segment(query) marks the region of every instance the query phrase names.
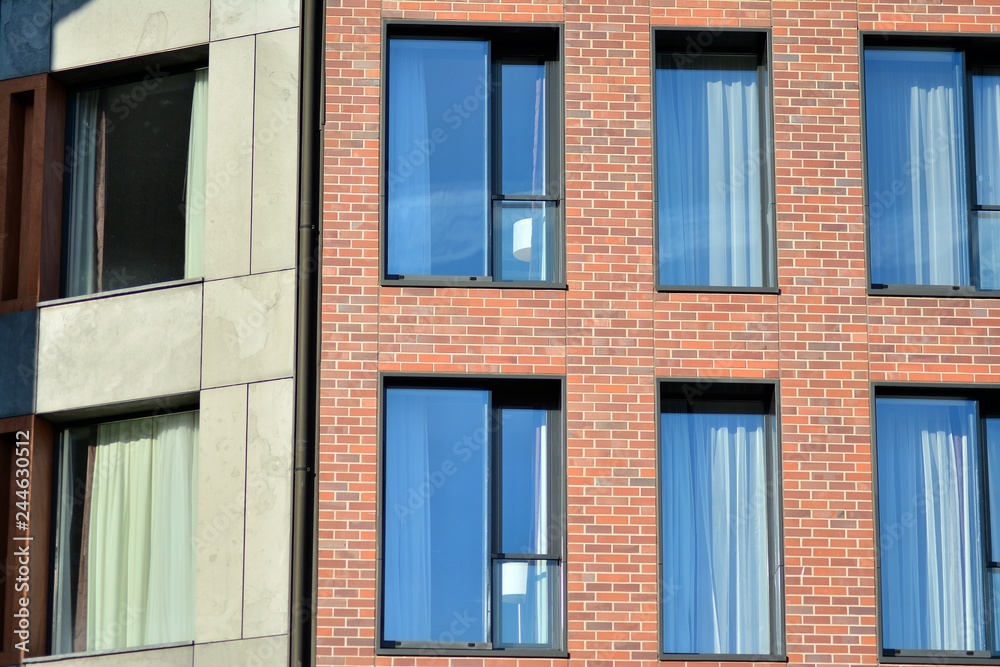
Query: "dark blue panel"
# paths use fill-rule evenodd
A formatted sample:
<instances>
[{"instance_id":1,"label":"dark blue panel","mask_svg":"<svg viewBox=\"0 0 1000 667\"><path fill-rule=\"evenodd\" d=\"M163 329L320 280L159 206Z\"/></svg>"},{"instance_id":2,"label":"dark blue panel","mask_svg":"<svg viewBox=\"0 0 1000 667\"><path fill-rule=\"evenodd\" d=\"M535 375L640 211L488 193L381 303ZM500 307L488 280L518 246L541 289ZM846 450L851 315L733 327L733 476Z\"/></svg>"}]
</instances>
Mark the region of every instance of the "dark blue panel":
<instances>
[{"instance_id":1,"label":"dark blue panel","mask_svg":"<svg viewBox=\"0 0 1000 667\"><path fill-rule=\"evenodd\" d=\"M0 418L34 413L35 376L36 372L37 310L0 315Z\"/></svg>"},{"instance_id":2,"label":"dark blue panel","mask_svg":"<svg viewBox=\"0 0 1000 667\"><path fill-rule=\"evenodd\" d=\"M48 72L50 67L50 12L51 0L0 0L0 80Z\"/></svg>"}]
</instances>

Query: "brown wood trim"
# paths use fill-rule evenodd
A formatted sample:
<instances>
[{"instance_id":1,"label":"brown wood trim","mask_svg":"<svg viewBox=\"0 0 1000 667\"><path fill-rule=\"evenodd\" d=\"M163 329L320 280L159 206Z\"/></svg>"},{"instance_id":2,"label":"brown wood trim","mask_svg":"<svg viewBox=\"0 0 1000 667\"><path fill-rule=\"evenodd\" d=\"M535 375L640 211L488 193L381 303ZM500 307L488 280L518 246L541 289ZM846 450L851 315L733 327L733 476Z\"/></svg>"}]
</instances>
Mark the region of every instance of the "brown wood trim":
<instances>
[{"instance_id":1,"label":"brown wood trim","mask_svg":"<svg viewBox=\"0 0 1000 667\"><path fill-rule=\"evenodd\" d=\"M65 170L64 141L66 94L62 85L49 75L43 74L0 82L0 234L9 242L0 244L0 313L34 308L39 300L57 298L59 294L60 244L62 204L62 177Z\"/></svg>"},{"instance_id":2,"label":"brown wood trim","mask_svg":"<svg viewBox=\"0 0 1000 667\"><path fill-rule=\"evenodd\" d=\"M36 416L24 416L0 420L0 471L8 491L0 502L0 509L5 511L5 520L0 522L0 535L3 539L0 555L3 561L2 632L0 639L0 665L21 664L26 657L46 655L49 625L47 616L49 599L52 511L52 491L55 429L49 422ZM23 608L22 599L27 602L28 628L26 652L17 646L24 637L18 637L18 612ZM24 492L18 485L17 469L23 469L27 458L28 502L27 522L23 512Z\"/></svg>"}]
</instances>

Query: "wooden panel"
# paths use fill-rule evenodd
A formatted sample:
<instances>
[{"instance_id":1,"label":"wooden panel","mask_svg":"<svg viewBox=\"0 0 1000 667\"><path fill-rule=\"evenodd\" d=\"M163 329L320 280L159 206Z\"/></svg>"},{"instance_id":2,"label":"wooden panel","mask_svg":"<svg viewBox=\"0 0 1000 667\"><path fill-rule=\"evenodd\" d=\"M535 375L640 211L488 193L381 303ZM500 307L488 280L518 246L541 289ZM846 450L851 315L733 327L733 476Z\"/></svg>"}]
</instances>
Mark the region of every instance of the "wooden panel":
<instances>
[{"instance_id":1,"label":"wooden panel","mask_svg":"<svg viewBox=\"0 0 1000 667\"><path fill-rule=\"evenodd\" d=\"M62 86L49 75L38 75L0 82L0 233L5 238L0 247L0 313L34 308L39 300L55 298L59 295L59 251L64 163L65 92Z\"/></svg>"},{"instance_id":2,"label":"wooden panel","mask_svg":"<svg viewBox=\"0 0 1000 667\"><path fill-rule=\"evenodd\" d=\"M52 523L52 491L55 429L49 423L35 415L0 420L0 474L7 481L7 493L0 497L0 545L0 569L3 573L4 589L2 598L3 632L0 642L0 665L20 664L25 657L45 655L48 632L48 608L50 572L50 539ZM25 479L26 488L19 487L19 479ZM26 618L27 628L23 628L21 618Z\"/></svg>"}]
</instances>

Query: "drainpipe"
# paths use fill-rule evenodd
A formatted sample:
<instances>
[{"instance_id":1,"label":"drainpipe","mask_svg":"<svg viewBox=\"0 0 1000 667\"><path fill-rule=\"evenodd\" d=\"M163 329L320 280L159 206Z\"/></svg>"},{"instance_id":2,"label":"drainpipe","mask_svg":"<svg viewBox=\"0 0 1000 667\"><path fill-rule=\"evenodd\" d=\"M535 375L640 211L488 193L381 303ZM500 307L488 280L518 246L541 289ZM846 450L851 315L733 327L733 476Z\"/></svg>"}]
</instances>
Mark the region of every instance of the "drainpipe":
<instances>
[{"instance_id":1,"label":"drainpipe","mask_svg":"<svg viewBox=\"0 0 1000 667\"><path fill-rule=\"evenodd\" d=\"M302 0L300 7L299 112L298 227L296 285L295 420L293 472L289 661L290 667L311 667L315 665L318 507L317 502L318 420L319 302L321 197L322 107L325 0Z\"/></svg>"}]
</instances>

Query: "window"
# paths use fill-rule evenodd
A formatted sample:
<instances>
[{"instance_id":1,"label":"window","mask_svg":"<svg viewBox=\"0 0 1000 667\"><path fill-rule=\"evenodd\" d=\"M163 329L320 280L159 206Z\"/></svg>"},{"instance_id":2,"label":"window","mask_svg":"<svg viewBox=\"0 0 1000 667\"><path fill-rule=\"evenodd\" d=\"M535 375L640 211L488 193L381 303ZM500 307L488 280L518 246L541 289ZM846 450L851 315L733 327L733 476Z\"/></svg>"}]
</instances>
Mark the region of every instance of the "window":
<instances>
[{"instance_id":1,"label":"window","mask_svg":"<svg viewBox=\"0 0 1000 667\"><path fill-rule=\"evenodd\" d=\"M553 28L513 28L455 31L390 26L387 52L386 163L387 195L385 247L385 270L387 279L440 279L488 282L560 282L562 233L558 215L561 190L558 78L558 31Z\"/></svg>"},{"instance_id":2,"label":"window","mask_svg":"<svg viewBox=\"0 0 1000 667\"><path fill-rule=\"evenodd\" d=\"M659 510L661 597L661 653L664 658L688 658L707 655L737 659L780 659L783 651L781 542L779 531L780 489L772 388L768 385L740 385L705 383L664 384L661 388Z\"/></svg>"},{"instance_id":3,"label":"window","mask_svg":"<svg viewBox=\"0 0 1000 667\"><path fill-rule=\"evenodd\" d=\"M878 290L903 286L939 287L970 292L1000 289L1000 91L1000 59L996 55L995 42L942 41L927 49L927 42L910 40L893 47L866 47L864 53L867 192L871 287Z\"/></svg>"},{"instance_id":4,"label":"window","mask_svg":"<svg viewBox=\"0 0 1000 667\"><path fill-rule=\"evenodd\" d=\"M655 72L658 265L658 282L664 289L691 288L759 289L773 286L773 202L770 178L770 126L765 33L707 31L658 32L656 36L656 68Z\"/></svg>"},{"instance_id":5,"label":"window","mask_svg":"<svg viewBox=\"0 0 1000 667\"><path fill-rule=\"evenodd\" d=\"M1000 418L996 396L971 392L965 395L929 396L890 394L877 396L875 401L880 577L880 602L881 644L883 656L960 657L1000 657L1000 614L996 613L1000 602Z\"/></svg>"},{"instance_id":6,"label":"window","mask_svg":"<svg viewBox=\"0 0 1000 667\"><path fill-rule=\"evenodd\" d=\"M128 647L190 641L194 638L194 587L198 412L186 412L152 417L69 428L62 433L57 486L54 586L51 633L53 653L111 650Z\"/></svg>"},{"instance_id":7,"label":"window","mask_svg":"<svg viewBox=\"0 0 1000 667\"><path fill-rule=\"evenodd\" d=\"M448 385L394 382L384 392L384 494L382 508L383 548L381 645L382 649L489 650L559 649L563 642L563 512L561 484L562 444L557 381L496 381L491 383Z\"/></svg>"},{"instance_id":8,"label":"window","mask_svg":"<svg viewBox=\"0 0 1000 667\"><path fill-rule=\"evenodd\" d=\"M67 160L63 289L66 296L75 296L202 276L204 213L205 153L207 114L207 68L172 75L158 67L149 67L141 80L79 90L71 99Z\"/></svg>"}]
</instances>

